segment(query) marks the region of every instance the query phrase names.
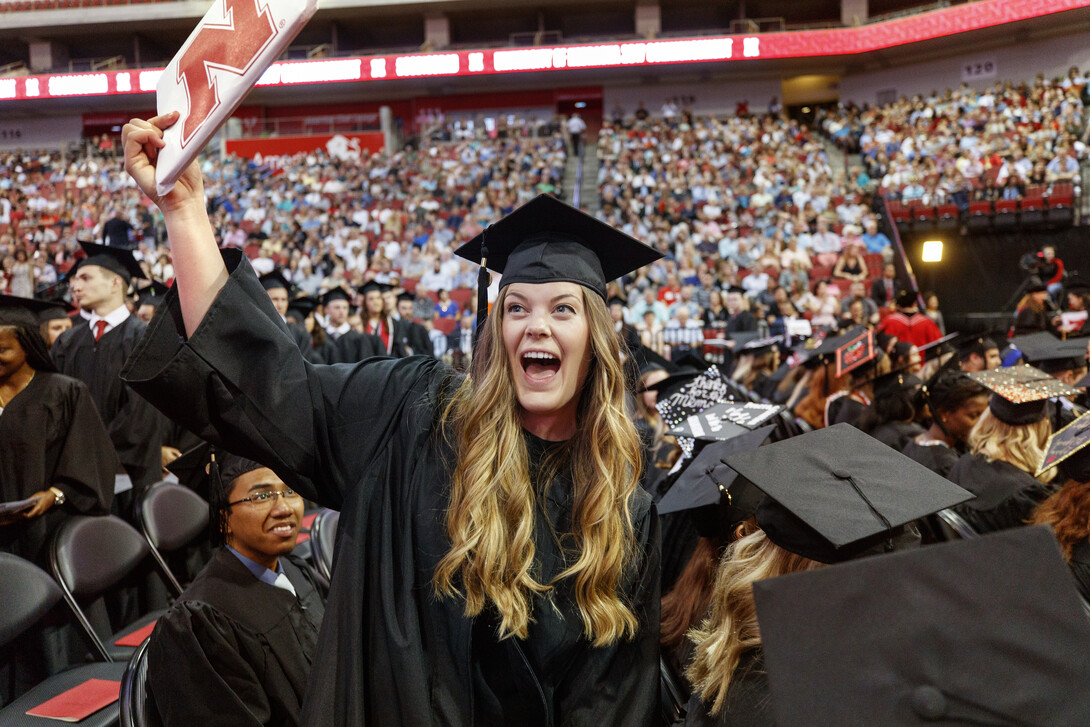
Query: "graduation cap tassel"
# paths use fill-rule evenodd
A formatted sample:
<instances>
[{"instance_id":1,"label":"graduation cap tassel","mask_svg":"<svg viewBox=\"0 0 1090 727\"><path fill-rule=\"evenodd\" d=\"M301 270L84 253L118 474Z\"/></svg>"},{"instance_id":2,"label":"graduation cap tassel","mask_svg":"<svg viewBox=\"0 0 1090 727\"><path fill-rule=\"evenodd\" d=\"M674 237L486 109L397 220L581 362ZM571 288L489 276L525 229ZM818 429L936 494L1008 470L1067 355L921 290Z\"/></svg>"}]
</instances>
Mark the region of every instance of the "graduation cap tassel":
<instances>
[{"instance_id":1,"label":"graduation cap tassel","mask_svg":"<svg viewBox=\"0 0 1090 727\"><path fill-rule=\"evenodd\" d=\"M490 284L490 276L487 269L487 262L488 250L485 242L482 237L481 254L481 262L478 273L477 290L476 324L474 334L474 347L479 339L488 313L488 288Z\"/></svg>"},{"instance_id":2,"label":"graduation cap tassel","mask_svg":"<svg viewBox=\"0 0 1090 727\"><path fill-rule=\"evenodd\" d=\"M893 530L890 521L875 506L855 480L853 476L847 472L835 471L831 473L838 479L846 481L864 502L872 513L883 525L887 533L887 540L885 546L887 552L893 551Z\"/></svg>"}]
</instances>

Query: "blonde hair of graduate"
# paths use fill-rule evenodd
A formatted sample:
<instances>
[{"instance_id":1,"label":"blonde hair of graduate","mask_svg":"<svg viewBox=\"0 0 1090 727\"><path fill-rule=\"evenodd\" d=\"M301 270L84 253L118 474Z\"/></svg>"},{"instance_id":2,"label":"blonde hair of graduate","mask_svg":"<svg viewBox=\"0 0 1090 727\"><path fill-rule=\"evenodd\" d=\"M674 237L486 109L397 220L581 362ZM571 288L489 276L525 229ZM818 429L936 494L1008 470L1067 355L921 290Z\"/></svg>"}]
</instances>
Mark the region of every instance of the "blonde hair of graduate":
<instances>
[{"instance_id":1,"label":"blonde hair of graduate","mask_svg":"<svg viewBox=\"0 0 1090 727\"><path fill-rule=\"evenodd\" d=\"M710 705L709 712L714 717L725 707L728 690L743 654L762 645L752 587L754 582L796 572L812 570L821 566L818 562L794 554L777 546L750 520L736 529L738 537L725 551L720 560L714 582L708 614L700 626L689 631L689 637L695 644L693 659L686 671L687 676L705 703Z\"/></svg>"},{"instance_id":2,"label":"blonde hair of graduate","mask_svg":"<svg viewBox=\"0 0 1090 727\"><path fill-rule=\"evenodd\" d=\"M1050 421L1047 417L1035 423L1023 425L1010 425L998 419L989 408L984 411L970 432L967 441L971 451L985 456L990 460L999 460L1004 461L1033 476L1044 458L1048 440L1052 430ZM1056 469L1052 468L1042 473L1037 479L1045 483L1049 482L1055 477Z\"/></svg>"},{"instance_id":3,"label":"blonde hair of graduate","mask_svg":"<svg viewBox=\"0 0 1090 727\"><path fill-rule=\"evenodd\" d=\"M532 620L532 594L550 592L560 580L569 580L583 623L585 637L599 647L635 635L639 620L618 593L637 550L629 503L638 483L639 440L623 406L625 386L618 339L607 310L598 295L583 288L592 357L576 414L576 431L564 447L564 456L546 461L540 486L548 483L548 474L567 468L573 483L573 533L556 533L565 549L567 567L550 583L540 583L532 535L542 493L529 479L529 457L520 421L519 407L502 335L506 290L502 290L484 329L470 372L442 415L458 452L445 524L452 547L436 567L433 584L438 596L464 596L466 616L476 617L490 602L500 616L499 636L525 638Z\"/></svg>"}]
</instances>

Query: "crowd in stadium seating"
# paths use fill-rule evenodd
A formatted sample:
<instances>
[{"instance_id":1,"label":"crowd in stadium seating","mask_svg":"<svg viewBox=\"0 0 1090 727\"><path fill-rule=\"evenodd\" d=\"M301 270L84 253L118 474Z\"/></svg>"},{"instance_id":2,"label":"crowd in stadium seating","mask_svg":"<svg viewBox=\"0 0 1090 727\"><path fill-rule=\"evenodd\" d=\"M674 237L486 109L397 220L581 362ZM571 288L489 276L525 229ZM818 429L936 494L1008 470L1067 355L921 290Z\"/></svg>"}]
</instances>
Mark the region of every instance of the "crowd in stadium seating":
<instances>
[{"instance_id":1,"label":"crowd in stadium seating","mask_svg":"<svg viewBox=\"0 0 1090 727\"><path fill-rule=\"evenodd\" d=\"M625 296L623 317L662 352L668 329L726 328L733 302L748 309L747 329L780 332L786 319L803 318L827 327L842 318L874 321L892 297L877 290L893 251L872 204L879 193L896 204L957 205L1051 191L1077 193L1080 159L1084 154L1083 77L1074 67L1065 79L1017 85L1003 81L980 93L965 87L863 110L850 105L819 118L821 131L846 149L859 149L864 166L847 170L831 166L821 139L807 126L783 116L747 114L694 118L685 99L665 104L657 117L645 112L607 122L598 135L600 218L670 253L661 264L649 267ZM234 158L204 161L213 223L223 245L245 248L260 273L281 265L301 294L314 295L342 282L355 287L372 278L385 282L417 281L432 296L414 309L426 320L442 289L457 291L452 305L444 303L441 318L456 318L474 284L474 270L451 256L452 249L506 212L541 192L561 193L567 151L560 133L544 137L477 134L473 140L430 142L397 153L343 160L318 152L256 163ZM73 263L77 239L110 239L112 244L133 245L153 278L169 281L173 274L156 212L136 193L109 143L97 144L67 164L54 153L0 155L0 249L3 255L1 288L24 296L56 284Z\"/></svg>"}]
</instances>

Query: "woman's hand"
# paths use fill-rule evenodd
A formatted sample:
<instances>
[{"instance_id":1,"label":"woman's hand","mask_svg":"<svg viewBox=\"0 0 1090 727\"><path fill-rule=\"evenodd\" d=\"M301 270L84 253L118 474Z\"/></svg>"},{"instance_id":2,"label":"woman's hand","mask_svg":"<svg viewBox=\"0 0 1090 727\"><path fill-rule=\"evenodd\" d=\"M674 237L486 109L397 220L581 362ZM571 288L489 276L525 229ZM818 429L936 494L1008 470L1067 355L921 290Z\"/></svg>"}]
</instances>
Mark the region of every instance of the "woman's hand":
<instances>
[{"instance_id":1,"label":"woman's hand","mask_svg":"<svg viewBox=\"0 0 1090 727\"><path fill-rule=\"evenodd\" d=\"M162 133L179 120L179 113L174 111L148 120L133 119L122 127L122 145L125 161L125 168L140 188L160 209L166 215L189 204L198 203L203 210L204 202L202 173L195 159L182 174L169 194L161 196L157 193L155 176L159 150L166 146Z\"/></svg>"},{"instance_id":2,"label":"woman's hand","mask_svg":"<svg viewBox=\"0 0 1090 727\"><path fill-rule=\"evenodd\" d=\"M36 504L30 509L19 514L25 519L31 519L39 517L44 514L55 505L56 497L53 492L49 490L33 493L30 497L37 500Z\"/></svg>"},{"instance_id":3,"label":"woman's hand","mask_svg":"<svg viewBox=\"0 0 1090 727\"><path fill-rule=\"evenodd\" d=\"M161 465L165 473L170 464L181 456L180 450L174 447L168 446L161 446Z\"/></svg>"}]
</instances>

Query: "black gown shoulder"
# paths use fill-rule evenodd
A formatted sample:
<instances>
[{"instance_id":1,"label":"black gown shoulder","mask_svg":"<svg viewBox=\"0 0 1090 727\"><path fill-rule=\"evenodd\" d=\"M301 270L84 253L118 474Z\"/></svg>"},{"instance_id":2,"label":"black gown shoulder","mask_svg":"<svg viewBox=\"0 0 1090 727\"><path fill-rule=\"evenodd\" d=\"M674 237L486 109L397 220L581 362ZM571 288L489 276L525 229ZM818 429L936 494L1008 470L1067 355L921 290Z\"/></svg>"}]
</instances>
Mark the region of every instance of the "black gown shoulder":
<instances>
[{"instance_id":1,"label":"black gown shoulder","mask_svg":"<svg viewBox=\"0 0 1090 727\"><path fill-rule=\"evenodd\" d=\"M1070 560L1069 565L1075 578L1080 595L1090 603L1090 540L1085 540L1074 546Z\"/></svg>"},{"instance_id":2,"label":"black gown shoulder","mask_svg":"<svg viewBox=\"0 0 1090 727\"><path fill-rule=\"evenodd\" d=\"M940 442L925 444L921 444L913 439L907 442L902 450L902 453L922 465L942 476L946 477L960 456L957 451Z\"/></svg>"},{"instance_id":3,"label":"black gown shoulder","mask_svg":"<svg viewBox=\"0 0 1090 727\"><path fill-rule=\"evenodd\" d=\"M768 676L764 669L762 655L757 651L743 656L730 683L723 709L714 717L708 713L708 707L697 693L689 702L687 717L685 723L686 727L775 727L773 716Z\"/></svg>"},{"instance_id":4,"label":"black gown shoulder","mask_svg":"<svg viewBox=\"0 0 1090 727\"><path fill-rule=\"evenodd\" d=\"M984 533L1020 526L1026 524L1034 509L1056 491L1055 487L1043 483L1011 464L1000 460L989 460L981 454L965 454L958 459L947 476L950 480L974 494L975 498L954 508L977 532Z\"/></svg>"},{"instance_id":5,"label":"black gown shoulder","mask_svg":"<svg viewBox=\"0 0 1090 727\"><path fill-rule=\"evenodd\" d=\"M913 422L892 421L875 427L869 434L876 439L897 451L902 452L905 446L925 430Z\"/></svg>"}]
</instances>

